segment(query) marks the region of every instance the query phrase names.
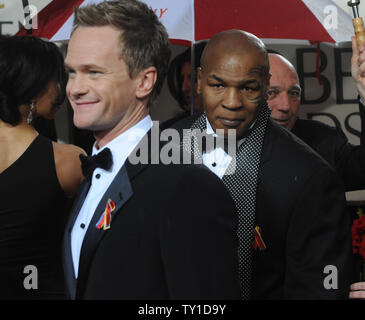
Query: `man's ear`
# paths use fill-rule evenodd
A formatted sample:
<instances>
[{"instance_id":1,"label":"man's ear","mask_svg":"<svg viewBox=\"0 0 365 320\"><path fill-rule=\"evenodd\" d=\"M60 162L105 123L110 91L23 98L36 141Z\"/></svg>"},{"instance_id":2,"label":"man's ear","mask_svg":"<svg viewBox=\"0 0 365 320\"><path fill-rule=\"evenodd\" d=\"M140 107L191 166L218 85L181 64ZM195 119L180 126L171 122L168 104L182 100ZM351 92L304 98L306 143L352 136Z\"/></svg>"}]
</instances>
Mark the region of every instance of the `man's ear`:
<instances>
[{"instance_id":1,"label":"man's ear","mask_svg":"<svg viewBox=\"0 0 365 320\"><path fill-rule=\"evenodd\" d=\"M157 79L157 71L155 67L152 66L142 70L137 76L138 79L136 91L136 96L138 99L142 99L146 97L150 94L153 89Z\"/></svg>"},{"instance_id":2,"label":"man's ear","mask_svg":"<svg viewBox=\"0 0 365 320\"><path fill-rule=\"evenodd\" d=\"M199 67L197 69L197 94L201 94L201 81L202 73L202 69L203 68Z\"/></svg>"}]
</instances>

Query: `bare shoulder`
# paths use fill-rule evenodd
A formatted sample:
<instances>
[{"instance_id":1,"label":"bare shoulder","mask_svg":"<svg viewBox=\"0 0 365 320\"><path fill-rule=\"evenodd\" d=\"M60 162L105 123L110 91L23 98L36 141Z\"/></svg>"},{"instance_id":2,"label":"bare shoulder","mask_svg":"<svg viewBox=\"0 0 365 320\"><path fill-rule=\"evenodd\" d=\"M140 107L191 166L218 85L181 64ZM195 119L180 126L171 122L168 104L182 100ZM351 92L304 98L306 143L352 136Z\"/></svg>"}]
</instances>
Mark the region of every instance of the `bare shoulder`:
<instances>
[{"instance_id":1,"label":"bare shoulder","mask_svg":"<svg viewBox=\"0 0 365 320\"><path fill-rule=\"evenodd\" d=\"M58 156L71 157L77 156L77 157L81 154L87 155L86 154L86 152L81 148L75 145L71 144L65 144L54 142L53 141L53 146L55 154L56 153L58 153Z\"/></svg>"},{"instance_id":2,"label":"bare shoulder","mask_svg":"<svg viewBox=\"0 0 365 320\"><path fill-rule=\"evenodd\" d=\"M86 152L81 148L77 146L70 144L64 144L53 142L54 153L55 157L56 168L59 166L65 170L69 170L78 171L80 170L81 163L79 158L80 154L86 155Z\"/></svg>"},{"instance_id":3,"label":"bare shoulder","mask_svg":"<svg viewBox=\"0 0 365 320\"><path fill-rule=\"evenodd\" d=\"M58 179L62 188L67 196L71 197L75 195L77 189L83 178L81 169L80 154L86 155L86 152L81 148L77 146L70 144L64 144L53 142L53 146L55 162L56 170Z\"/></svg>"}]
</instances>

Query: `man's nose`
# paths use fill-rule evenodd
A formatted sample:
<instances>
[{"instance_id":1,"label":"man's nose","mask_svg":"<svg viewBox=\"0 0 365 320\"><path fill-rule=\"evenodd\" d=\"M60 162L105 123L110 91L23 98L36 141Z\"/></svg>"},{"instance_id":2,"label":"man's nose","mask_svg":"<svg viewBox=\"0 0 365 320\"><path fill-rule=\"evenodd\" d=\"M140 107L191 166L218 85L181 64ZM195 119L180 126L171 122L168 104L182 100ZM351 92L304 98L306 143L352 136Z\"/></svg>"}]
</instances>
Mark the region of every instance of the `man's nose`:
<instances>
[{"instance_id":1,"label":"man's nose","mask_svg":"<svg viewBox=\"0 0 365 320\"><path fill-rule=\"evenodd\" d=\"M67 90L70 97L71 95L71 98L76 98L86 93L88 89L87 88L85 80L83 76L79 74L77 74L69 78L67 85Z\"/></svg>"},{"instance_id":2,"label":"man's nose","mask_svg":"<svg viewBox=\"0 0 365 320\"><path fill-rule=\"evenodd\" d=\"M289 112L290 110L290 101L288 93L283 91L283 92L280 93L276 99L277 99L277 104L276 102L277 108L277 109L283 112Z\"/></svg>"},{"instance_id":3,"label":"man's nose","mask_svg":"<svg viewBox=\"0 0 365 320\"><path fill-rule=\"evenodd\" d=\"M239 94L238 89L234 88L226 88L226 91L224 95L223 106L228 109L232 109L232 110L241 108L242 106L242 102L240 92Z\"/></svg>"},{"instance_id":4,"label":"man's nose","mask_svg":"<svg viewBox=\"0 0 365 320\"><path fill-rule=\"evenodd\" d=\"M191 88L191 82L190 77L184 77L183 80L182 87L182 91L185 92L190 92Z\"/></svg>"}]
</instances>

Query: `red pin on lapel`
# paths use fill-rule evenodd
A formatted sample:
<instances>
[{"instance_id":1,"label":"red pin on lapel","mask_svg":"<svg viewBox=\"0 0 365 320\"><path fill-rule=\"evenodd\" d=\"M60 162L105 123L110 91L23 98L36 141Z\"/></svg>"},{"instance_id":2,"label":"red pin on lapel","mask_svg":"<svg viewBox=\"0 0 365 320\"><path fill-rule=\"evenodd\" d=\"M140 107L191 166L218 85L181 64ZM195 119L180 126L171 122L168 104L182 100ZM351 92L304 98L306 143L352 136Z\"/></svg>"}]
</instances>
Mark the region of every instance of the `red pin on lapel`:
<instances>
[{"instance_id":1,"label":"red pin on lapel","mask_svg":"<svg viewBox=\"0 0 365 320\"><path fill-rule=\"evenodd\" d=\"M261 234L261 230L259 226L256 226L254 229L254 234L255 240L254 245L254 249L257 249L257 247L261 250L267 249L266 248L266 246L264 242Z\"/></svg>"},{"instance_id":2,"label":"red pin on lapel","mask_svg":"<svg viewBox=\"0 0 365 320\"><path fill-rule=\"evenodd\" d=\"M115 209L115 205L114 201L109 198L106 205L105 209L96 225L97 229L99 229L103 228L103 230L106 230L110 228L111 220L111 212Z\"/></svg>"}]
</instances>

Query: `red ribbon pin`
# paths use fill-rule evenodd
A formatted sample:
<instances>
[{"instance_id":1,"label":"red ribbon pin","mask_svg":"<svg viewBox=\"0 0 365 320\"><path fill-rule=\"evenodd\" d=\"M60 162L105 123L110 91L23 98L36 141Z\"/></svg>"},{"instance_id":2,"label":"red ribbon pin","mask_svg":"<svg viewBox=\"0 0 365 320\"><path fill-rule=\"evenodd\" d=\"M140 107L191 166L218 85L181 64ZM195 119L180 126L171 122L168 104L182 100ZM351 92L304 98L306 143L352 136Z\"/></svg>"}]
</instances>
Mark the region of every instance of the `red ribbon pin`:
<instances>
[{"instance_id":1,"label":"red ribbon pin","mask_svg":"<svg viewBox=\"0 0 365 320\"><path fill-rule=\"evenodd\" d=\"M96 225L97 229L99 229L103 228L103 230L106 230L110 228L111 220L111 213L115 208L115 203L109 198L108 200L104 211Z\"/></svg>"},{"instance_id":2,"label":"red ribbon pin","mask_svg":"<svg viewBox=\"0 0 365 320\"><path fill-rule=\"evenodd\" d=\"M266 246L264 242L261 234L261 230L259 226L256 226L254 229L254 234L255 240L254 245L254 249L257 249L257 247L261 250L267 249L266 248Z\"/></svg>"}]
</instances>

